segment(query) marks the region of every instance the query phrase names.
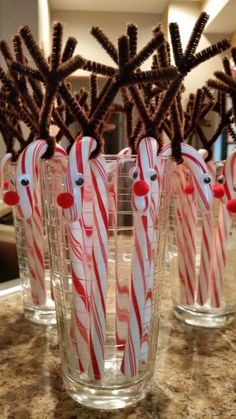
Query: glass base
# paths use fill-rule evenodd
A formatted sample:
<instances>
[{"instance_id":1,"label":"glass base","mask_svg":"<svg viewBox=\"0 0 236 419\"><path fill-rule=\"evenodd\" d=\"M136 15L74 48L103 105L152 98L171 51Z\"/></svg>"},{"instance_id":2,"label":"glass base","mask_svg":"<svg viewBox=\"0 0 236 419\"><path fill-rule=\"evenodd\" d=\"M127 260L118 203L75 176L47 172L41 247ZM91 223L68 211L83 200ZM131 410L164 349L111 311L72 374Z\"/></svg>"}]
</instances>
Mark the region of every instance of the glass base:
<instances>
[{"instance_id":1,"label":"glass base","mask_svg":"<svg viewBox=\"0 0 236 419\"><path fill-rule=\"evenodd\" d=\"M112 389L104 386L98 387L96 389L96 384L90 386L85 384L81 384L72 380L69 376L64 373L63 379L66 390L71 397L76 401L81 404L88 407L103 410L110 410L124 408L131 405L135 404L146 397L148 390L148 384L146 380L129 386L120 387Z\"/></svg>"},{"instance_id":2,"label":"glass base","mask_svg":"<svg viewBox=\"0 0 236 419\"><path fill-rule=\"evenodd\" d=\"M54 309L44 309L29 307L24 307L24 315L26 319L34 323L44 325L56 325L57 323L56 318L56 314Z\"/></svg>"},{"instance_id":3,"label":"glass base","mask_svg":"<svg viewBox=\"0 0 236 419\"><path fill-rule=\"evenodd\" d=\"M191 326L194 326L208 328L222 328L226 326L231 323L235 315L235 311L220 311L213 313L198 311L195 309L177 305L174 308L174 314L176 318Z\"/></svg>"}]
</instances>

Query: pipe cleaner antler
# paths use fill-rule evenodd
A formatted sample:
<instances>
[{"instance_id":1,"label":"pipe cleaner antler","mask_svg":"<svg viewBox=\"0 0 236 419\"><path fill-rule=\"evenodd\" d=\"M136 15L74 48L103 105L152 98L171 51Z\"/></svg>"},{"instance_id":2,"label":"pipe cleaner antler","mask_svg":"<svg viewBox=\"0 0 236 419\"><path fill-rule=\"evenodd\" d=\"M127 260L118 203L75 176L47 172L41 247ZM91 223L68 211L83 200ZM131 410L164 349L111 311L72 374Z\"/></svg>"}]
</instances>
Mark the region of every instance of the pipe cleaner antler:
<instances>
[{"instance_id":1,"label":"pipe cleaner antler","mask_svg":"<svg viewBox=\"0 0 236 419\"><path fill-rule=\"evenodd\" d=\"M175 63L179 71L179 77L175 79L170 83L168 88L162 98L152 120L156 123L158 129L161 125L166 114L171 105L172 107L172 115L177 115L176 102L172 105L173 100L185 76L195 67L230 47L229 41L225 39L195 54L198 45L209 16L203 12L199 17L195 24L187 45L185 51L183 52L178 24L176 23L170 23L169 28L171 39L172 48L174 56ZM172 148L173 154L177 161L178 161L181 154L179 145L176 142L174 148Z\"/></svg>"},{"instance_id":2,"label":"pipe cleaner antler","mask_svg":"<svg viewBox=\"0 0 236 419\"><path fill-rule=\"evenodd\" d=\"M130 90L145 127L147 134L157 136L163 128L169 136L172 136L172 151L176 161L180 163L182 161L180 145L180 140L184 138L184 132L180 124L183 117L183 112L179 106L180 96L178 92L181 87L184 77L196 66L216 55L230 46L228 41L224 40L196 54L195 53L198 44L208 18L207 13L202 13L199 17L195 25L184 54L182 48L178 25L177 23L171 23L169 27L171 36L171 41L174 54L175 63L179 71L178 76L171 81L161 85L152 87L148 83L144 88L145 96L143 102L139 89L135 86L131 86ZM157 69L161 69L161 67L170 65L170 56L168 42L163 42L154 58L153 63L153 68ZM167 118L168 112L171 107L172 124L175 134L171 133L170 126ZM150 104L148 109L147 102L155 95L156 97L156 105ZM153 30L155 34L161 33L159 26ZM201 116L202 118L209 109L205 108ZM128 43L132 43L131 39Z\"/></svg>"},{"instance_id":3,"label":"pipe cleaner antler","mask_svg":"<svg viewBox=\"0 0 236 419\"><path fill-rule=\"evenodd\" d=\"M118 41L118 51L115 47L108 39L99 28L92 28L92 33L109 54L114 61L118 64L118 68L103 66L103 74L108 77L104 87L97 98L96 108L93 105L93 113L90 113L89 117L85 114L79 105L68 90L64 84L60 90L61 95L76 117L82 128L84 133L97 139L98 146L94 153L95 156L102 147L102 142L98 135L99 127L120 87L137 83L144 83L150 80L173 78L176 74L176 70L172 67L164 69L152 71L144 71L134 72L152 53L164 40L163 33L156 34L147 45L138 53L134 54L136 51L133 50L133 56L129 58L128 41L127 35L120 37ZM90 63L90 69L97 73L101 72L101 65L98 63ZM89 69L88 60L82 68Z\"/></svg>"},{"instance_id":4,"label":"pipe cleaner antler","mask_svg":"<svg viewBox=\"0 0 236 419\"><path fill-rule=\"evenodd\" d=\"M51 85L53 79L55 91L55 82L59 83L65 77L69 75L72 70L82 67L86 70L107 76L109 76L104 89L104 93L99 95L96 108L92 115L88 118L65 84L61 83L58 90L77 120L80 124L84 132L96 138L98 130L103 118L107 111L120 87L123 85L128 85L139 82L145 82L151 78L156 81L159 78L173 78L176 73L175 68L170 68L146 72L139 72L135 73L135 71L152 53L164 40L163 34L161 33L154 35L150 42L138 53L128 61L127 49L124 43L124 37L120 37L118 47L119 53L111 43L103 42L108 39L105 35L99 38L103 47L106 43L105 49L109 52L118 64L118 69L84 59L80 56L75 57L64 64L60 65L57 71L55 63L50 71L46 61L35 41L31 32L28 27L23 27L20 32L23 39L39 70L38 71L18 63L13 63L12 69L40 81L44 81L45 84ZM102 141L98 138L97 139L98 146L94 153L98 154L102 147ZM91 33L103 34L99 28L93 28ZM51 90L47 100L51 101ZM54 40L59 36L55 35ZM113 54L115 50L118 54ZM56 61L58 64L58 56ZM56 34L60 33L57 30Z\"/></svg>"},{"instance_id":5,"label":"pipe cleaner antler","mask_svg":"<svg viewBox=\"0 0 236 419\"><path fill-rule=\"evenodd\" d=\"M78 55L71 59L76 43L73 38L69 38L62 56L61 57L63 28L61 23L56 23L53 28L52 51L50 57L50 63L49 65L42 51L37 44L31 31L28 26L20 28L20 34L26 46L36 65L38 70L33 69L20 62L13 62L11 65L11 72L17 72L34 80L34 83L30 82L37 100L41 105L38 126L39 124L38 134L39 138L43 138L47 140L49 146L44 157L50 157L53 153L55 145L55 140L49 136L49 130L52 114L55 121L66 134L70 137L70 131L66 127L61 118L59 112L53 112L53 106L56 94L58 90L60 82L81 66L83 59ZM45 86L45 92L42 97L42 91L38 82L43 82Z\"/></svg>"},{"instance_id":6,"label":"pipe cleaner antler","mask_svg":"<svg viewBox=\"0 0 236 419\"><path fill-rule=\"evenodd\" d=\"M208 86L217 90L223 94L223 98L227 93L230 97L232 102L232 106L233 118L235 124L236 122L236 81L235 76L231 68L230 62L228 57L224 57L222 61L224 69L224 71L217 71L213 74L216 76L217 80L208 80ZM235 143L236 141L236 132L232 125L232 123L228 124L227 128ZM236 48L231 48L231 52L234 65L236 65Z\"/></svg>"},{"instance_id":7,"label":"pipe cleaner antler","mask_svg":"<svg viewBox=\"0 0 236 419\"><path fill-rule=\"evenodd\" d=\"M210 138L207 138L201 126L197 124L196 125L196 131L205 150L206 149L208 153L208 157L204 160L209 161L212 157L212 147L213 145L220 135L222 131L226 126L227 130L228 128L232 122L232 109L226 110L226 102L225 93L221 92L218 93L218 98L216 103L212 110L218 114L220 118L219 122L214 132L211 136Z\"/></svg>"}]
</instances>

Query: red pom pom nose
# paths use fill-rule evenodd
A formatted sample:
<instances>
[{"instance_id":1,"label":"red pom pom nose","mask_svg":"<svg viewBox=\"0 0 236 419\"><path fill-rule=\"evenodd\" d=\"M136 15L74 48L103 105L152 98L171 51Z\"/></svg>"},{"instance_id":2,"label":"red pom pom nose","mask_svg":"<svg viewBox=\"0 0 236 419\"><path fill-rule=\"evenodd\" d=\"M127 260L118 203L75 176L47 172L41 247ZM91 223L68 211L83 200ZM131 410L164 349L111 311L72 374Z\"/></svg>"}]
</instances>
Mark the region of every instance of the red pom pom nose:
<instances>
[{"instance_id":1,"label":"red pom pom nose","mask_svg":"<svg viewBox=\"0 0 236 419\"><path fill-rule=\"evenodd\" d=\"M224 187L221 185L214 185L213 188L213 194L215 198L221 198L223 197L225 192L224 191Z\"/></svg>"},{"instance_id":2,"label":"red pom pom nose","mask_svg":"<svg viewBox=\"0 0 236 419\"><path fill-rule=\"evenodd\" d=\"M135 182L133 186L133 190L135 194L135 195L140 196L145 196L149 191L149 186L145 181L141 180Z\"/></svg>"},{"instance_id":3,"label":"red pom pom nose","mask_svg":"<svg viewBox=\"0 0 236 419\"><path fill-rule=\"evenodd\" d=\"M58 205L64 209L68 209L69 208L73 205L74 201L74 197L69 193L65 192L58 195L57 200Z\"/></svg>"},{"instance_id":4,"label":"red pom pom nose","mask_svg":"<svg viewBox=\"0 0 236 419\"><path fill-rule=\"evenodd\" d=\"M17 205L19 201L19 197L17 193L14 191L9 191L4 194L4 198L3 198L5 203L8 205L13 206Z\"/></svg>"},{"instance_id":5,"label":"red pom pom nose","mask_svg":"<svg viewBox=\"0 0 236 419\"><path fill-rule=\"evenodd\" d=\"M227 202L227 208L229 212L236 213L236 198L234 199L232 199Z\"/></svg>"},{"instance_id":6,"label":"red pom pom nose","mask_svg":"<svg viewBox=\"0 0 236 419\"><path fill-rule=\"evenodd\" d=\"M192 184L188 184L184 189L184 192L187 194L191 194L189 195L193 194L194 190L194 186Z\"/></svg>"}]
</instances>

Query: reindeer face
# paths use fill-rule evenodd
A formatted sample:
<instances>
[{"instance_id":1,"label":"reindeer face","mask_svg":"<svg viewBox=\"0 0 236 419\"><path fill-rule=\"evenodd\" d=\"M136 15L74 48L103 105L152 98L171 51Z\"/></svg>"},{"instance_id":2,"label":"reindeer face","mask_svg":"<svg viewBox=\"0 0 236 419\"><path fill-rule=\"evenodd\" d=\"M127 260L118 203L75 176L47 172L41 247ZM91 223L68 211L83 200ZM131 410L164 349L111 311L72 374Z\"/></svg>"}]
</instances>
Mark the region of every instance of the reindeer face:
<instances>
[{"instance_id":1,"label":"reindeer face","mask_svg":"<svg viewBox=\"0 0 236 419\"><path fill-rule=\"evenodd\" d=\"M191 186L184 191L187 193L194 193L198 206L201 210L205 211L209 210L213 202L213 195L211 183L212 181L210 176L208 172L207 166L202 156L193 147L186 144L181 144L182 157L183 157L185 165L188 169L192 180L191 185L186 186ZM171 156L171 146L167 145L163 150L162 154L165 156Z\"/></svg>"},{"instance_id":2,"label":"reindeer face","mask_svg":"<svg viewBox=\"0 0 236 419\"><path fill-rule=\"evenodd\" d=\"M37 140L28 145L23 151L20 156L17 163L16 176L14 181L15 185L15 191L10 191L6 193L4 198L5 202L11 201L10 205L18 205L18 213L21 218L28 219L32 217L35 206L35 201L37 200L38 188L38 164L39 160L45 152L47 148L47 143L43 140Z\"/></svg>"},{"instance_id":3,"label":"reindeer face","mask_svg":"<svg viewBox=\"0 0 236 419\"><path fill-rule=\"evenodd\" d=\"M153 138L144 138L139 144L137 160L137 166L131 169L130 176L133 181L132 200L132 206L134 211L142 214L146 212L150 208L151 202L157 203L159 198L159 183L157 167L157 141Z\"/></svg>"},{"instance_id":4,"label":"reindeer face","mask_svg":"<svg viewBox=\"0 0 236 419\"><path fill-rule=\"evenodd\" d=\"M182 155L191 173L193 181L192 185L193 185L195 195L196 199L198 205L201 210L205 211L209 210L213 202L213 194L211 185L212 181L211 177L208 172L206 164L203 158L195 149L187 147L187 150L185 145L183 145L183 153Z\"/></svg>"},{"instance_id":5,"label":"reindeer face","mask_svg":"<svg viewBox=\"0 0 236 419\"><path fill-rule=\"evenodd\" d=\"M83 137L77 140L73 145L70 152L67 170L65 178L65 185L64 192L60 194L57 198L58 205L63 208L63 214L67 220L71 222L79 219L82 215L83 203L87 198L85 184L88 185L88 178L90 178L90 173L89 158L91 153L96 147L96 141L89 137Z\"/></svg>"},{"instance_id":6,"label":"reindeer face","mask_svg":"<svg viewBox=\"0 0 236 419\"><path fill-rule=\"evenodd\" d=\"M44 140L35 140L25 148L18 159L15 178L11 179L12 187L15 189L8 192L4 195L4 201L8 204L13 206L17 205L17 213L19 218L28 219L32 217L35 210L40 204L40 199L38 163L40 159L47 150L47 142ZM66 155L65 151L57 144L55 151L56 162L57 161Z\"/></svg>"}]
</instances>

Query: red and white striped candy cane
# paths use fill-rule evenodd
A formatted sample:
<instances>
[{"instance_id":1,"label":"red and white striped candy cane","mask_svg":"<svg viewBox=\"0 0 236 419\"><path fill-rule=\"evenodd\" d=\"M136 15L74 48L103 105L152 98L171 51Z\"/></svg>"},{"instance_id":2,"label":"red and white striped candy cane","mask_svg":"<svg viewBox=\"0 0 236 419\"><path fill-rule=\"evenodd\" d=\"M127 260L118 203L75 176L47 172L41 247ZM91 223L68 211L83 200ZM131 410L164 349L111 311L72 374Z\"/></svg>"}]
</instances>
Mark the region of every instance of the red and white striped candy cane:
<instances>
[{"instance_id":1,"label":"red and white striped candy cane","mask_svg":"<svg viewBox=\"0 0 236 419\"><path fill-rule=\"evenodd\" d=\"M10 153L6 153L0 156L0 203L3 199L4 181L4 170L6 165L12 158L12 154Z\"/></svg>"},{"instance_id":2,"label":"red and white striped candy cane","mask_svg":"<svg viewBox=\"0 0 236 419\"><path fill-rule=\"evenodd\" d=\"M180 206L179 213L182 224L182 235L184 239L184 244L182 240L182 245L184 248L179 249L179 253L184 251L183 257L185 262L183 270L183 264L181 264L181 268L182 274L184 271L187 277L188 278L182 279L182 284L185 283L187 285L188 289L186 293L186 304L194 304L195 300L196 287L197 285L195 271L195 253L196 249L195 245L196 223L196 211L194 202L191 196L184 199L183 195L179 202ZM211 181L206 164L202 156L193 147L186 144L181 144L182 155L186 166L189 169L192 180L194 191L197 206L204 211L210 210L212 204L213 196L211 184ZM161 153L165 156L171 155L171 145L167 145ZM189 192L190 189L184 188L184 192ZM178 190L183 192L183 186Z\"/></svg>"},{"instance_id":3,"label":"red and white striped candy cane","mask_svg":"<svg viewBox=\"0 0 236 419\"><path fill-rule=\"evenodd\" d=\"M107 166L108 174L108 188L109 196L108 194L109 210L109 214L111 218L111 225L116 228L117 224L117 171L119 170L118 165L122 160L120 161L119 157L125 156L129 156L131 155L131 151L130 147L126 147L119 152L117 156L117 160L115 161L109 162Z\"/></svg>"},{"instance_id":4,"label":"red and white striped candy cane","mask_svg":"<svg viewBox=\"0 0 236 419\"><path fill-rule=\"evenodd\" d=\"M203 158L194 147L183 143L181 145L182 156L186 165L190 171L192 176L196 199L198 207L204 211L208 210L211 208L213 197L211 182L206 164ZM171 156L171 145L169 144L163 148L162 153L163 156Z\"/></svg>"},{"instance_id":5,"label":"red and white striped candy cane","mask_svg":"<svg viewBox=\"0 0 236 419\"><path fill-rule=\"evenodd\" d=\"M116 299L116 342L118 350L123 350L125 342L127 338L128 325L129 305L129 282L127 281L127 277L120 272L117 252L117 248L115 248L115 258L116 262L115 273ZM124 163L128 161L126 158L123 159L122 157L127 157L131 155L131 151L130 147L126 147L119 152L117 156L117 160L112 162L108 163L108 192L109 212L111 224L114 231L114 238L117 234L117 210L118 212L117 203L117 187L118 175L119 167Z\"/></svg>"},{"instance_id":6,"label":"red and white striped candy cane","mask_svg":"<svg viewBox=\"0 0 236 419\"><path fill-rule=\"evenodd\" d=\"M147 230L149 238L150 248L149 258L150 265L148 269L146 281L147 285L145 304L143 315L143 323L142 342L140 356L140 361L141 365L146 365L148 361L151 333L152 317L152 313L153 291L155 274L157 251L158 253L158 231L157 227L158 219L158 213L162 184L162 171L163 169L162 162L159 156L156 156L154 169L148 169L151 177L150 194L150 207L146 214L142 218L146 217L148 229Z\"/></svg>"},{"instance_id":7,"label":"red and white striped candy cane","mask_svg":"<svg viewBox=\"0 0 236 419\"><path fill-rule=\"evenodd\" d=\"M225 178L224 188L226 197L227 199L227 204L226 202L227 210L232 214L236 212L236 150L234 150L228 157L226 160L222 170L222 173Z\"/></svg>"},{"instance_id":8,"label":"red and white striped candy cane","mask_svg":"<svg viewBox=\"0 0 236 419\"><path fill-rule=\"evenodd\" d=\"M203 213L202 218L202 230L201 247L200 264L198 277L197 300L198 305L203 305L207 303L209 298L211 283L212 272L213 264L213 257L214 227L213 208L211 207L209 211ZM206 163L210 177L214 182L216 175L215 163L212 161ZM203 156L204 160L207 156L208 152L202 149L198 152Z\"/></svg>"},{"instance_id":9,"label":"red and white striped candy cane","mask_svg":"<svg viewBox=\"0 0 236 419\"><path fill-rule=\"evenodd\" d=\"M93 212L93 203L91 173L89 159L92 152L96 147L96 142L93 138L84 136L76 141L73 145L70 151L69 158L65 180L65 191L59 195L57 199L59 204L63 209L63 213L68 222L68 240L72 275L73 311L72 334L76 340L76 346L79 362L81 372L87 372L89 365L89 353L90 315L91 282L92 248Z\"/></svg>"},{"instance_id":10,"label":"red and white striped candy cane","mask_svg":"<svg viewBox=\"0 0 236 419\"><path fill-rule=\"evenodd\" d=\"M89 377L95 380L102 380L104 373L104 366L106 326L106 300L107 288L108 266L108 187L106 162L104 156L100 155L90 161L90 165L92 177L93 191L93 236L92 257L93 261L92 268L92 283L91 306L90 350L90 354L91 362L89 368Z\"/></svg>"},{"instance_id":11,"label":"red and white striped candy cane","mask_svg":"<svg viewBox=\"0 0 236 419\"><path fill-rule=\"evenodd\" d=\"M45 270L43 248L44 250L44 241L43 224L41 202L41 194L39 180L39 169L38 165L40 159L46 151L48 146L46 140L35 140L24 149L19 158L17 163L15 184L16 192L11 191L5 194L4 199L8 200L8 193L15 194L15 204L17 204L17 216L25 221L26 242L27 254L32 295L33 300L36 305L45 305L47 301L45 279ZM60 156L64 156L65 152L60 146L56 146L56 154Z\"/></svg>"},{"instance_id":12,"label":"red and white striped candy cane","mask_svg":"<svg viewBox=\"0 0 236 419\"><path fill-rule=\"evenodd\" d=\"M146 332L149 336L149 332L145 330L144 323L147 322L147 329L149 330L150 326L149 309L151 302L151 296L153 281L150 277L153 273L152 264L152 249L154 238L154 221L159 198L158 193L158 175L156 171L156 162L158 147L157 141L153 138L145 138L139 143L137 159L137 166L131 171L131 176L134 181L132 197L132 205L134 213L134 242L132 260L131 285L131 291L128 336L126 341L124 354L121 366L121 370L124 375L128 377L137 375L140 361L145 361L147 357L148 345L146 337ZM145 309L148 310L145 316Z\"/></svg>"},{"instance_id":13,"label":"red and white striped candy cane","mask_svg":"<svg viewBox=\"0 0 236 419\"><path fill-rule=\"evenodd\" d=\"M176 230L176 236L178 256L178 267L180 283L180 300L183 304L190 305L194 303L194 299L196 279L195 269L196 243L196 235L197 219L195 199L193 193L186 193L186 191L191 190L192 182L190 173L186 173L186 168L182 166L176 168L176 175L174 188L175 194L174 211Z\"/></svg>"},{"instance_id":14,"label":"red and white striped candy cane","mask_svg":"<svg viewBox=\"0 0 236 419\"><path fill-rule=\"evenodd\" d=\"M236 149L228 157L225 162L222 170L222 174L224 177L224 185L225 197L220 204L218 222L216 229L215 242L215 258L213 266L212 277L211 306L217 308L221 307L223 302L223 297L224 279L226 260L226 250L229 238L229 236L232 224L232 213L236 211Z\"/></svg>"}]
</instances>

